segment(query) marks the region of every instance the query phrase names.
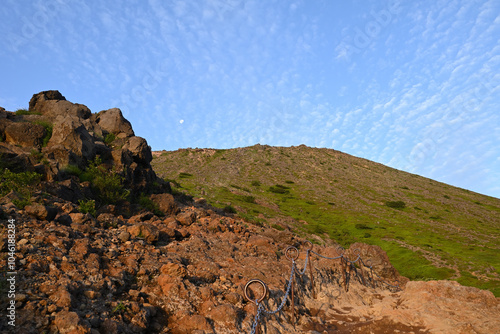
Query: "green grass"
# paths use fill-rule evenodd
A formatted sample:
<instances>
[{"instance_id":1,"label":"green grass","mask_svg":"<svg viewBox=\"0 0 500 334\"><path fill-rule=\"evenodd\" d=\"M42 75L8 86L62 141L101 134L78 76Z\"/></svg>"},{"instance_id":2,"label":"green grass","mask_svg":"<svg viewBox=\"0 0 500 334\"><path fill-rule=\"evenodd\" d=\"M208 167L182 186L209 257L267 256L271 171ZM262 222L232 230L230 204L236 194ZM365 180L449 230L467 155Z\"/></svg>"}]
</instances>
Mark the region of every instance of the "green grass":
<instances>
[{"instance_id":1,"label":"green grass","mask_svg":"<svg viewBox=\"0 0 500 334\"><path fill-rule=\"evenodd\" d=\"M41 113L37 112L31 112L28 110L24 108L20 108L15 111L16 116L17 115L42 115Z\"/></svg>"}]
</instances>

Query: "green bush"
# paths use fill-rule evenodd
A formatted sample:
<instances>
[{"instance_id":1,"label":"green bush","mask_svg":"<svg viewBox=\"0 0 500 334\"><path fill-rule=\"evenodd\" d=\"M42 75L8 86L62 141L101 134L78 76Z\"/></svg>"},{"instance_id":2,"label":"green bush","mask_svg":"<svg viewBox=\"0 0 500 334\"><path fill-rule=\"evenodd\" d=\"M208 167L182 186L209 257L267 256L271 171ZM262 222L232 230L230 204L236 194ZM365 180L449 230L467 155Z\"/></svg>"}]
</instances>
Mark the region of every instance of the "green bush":
<instances>
[{"instance_id":1,"label":"green bush","mask_svg":"<svg viewBox=\"0 0 500 334\"><path fill-rule=\"evenodd\" d=\"M111 144L116 138L116 135L112 133L108 133L105 137L104 139L104 143L107 145Z\"/></svg>"},{"instance_id":2,"label":"green bush","mask_svg":"<svg viewBox=\"0 0 500 334\"><path fill-rule=\"evenodd\" d=\"M230 205L228 205L224 207L223 210L224 212L229 213L235 214L237 212L235 208Z\"/></svg>"},{"instance_id":3,"label":"green bush","mask_svg":"<svg viewBox=\"0 0 500 334\"><path fill-rule=\"evenodd\" d=\"M130 193L131 192L123 187L123 177L112 171L107 169L102 163L101 159L97 156L89 165L85 171L80 176L80 181L90 181L93 190L96 191L99 198L104 204L115 204L127 199Z\"/></svg>"},{"instance_id":4,"label":"green bush","mask_svg":"<svg viewBox=\"0 0 500 334\"><path fill-rule=\"evenodd\" d=\"M255 187L257 187L261 186L261 182L256 180L255 180L251 182L251 185Z\"/></svg>"},{"instance_id":5,"label":"green bush","mask_svg":"<svg viewBox=\"0 0 500 334\"><path fill-rule=\"evenodd\" d=\"M182 172L180 173L179 174L179 178L183 179L184 178L189 178L193 176L193 175L189 173Z\"/></svg>"},{"instance_id":6,"label":"green bush","mask_svg":"<svg viewBox=\"0 0 500 334\"><path fill-rule=\"evenodd\" d=\"M30 200L31 196L36 184L38 184L41 180L41 175L37 173L33 172L25 172L15 173L6 168L0 171L0 197L4 196L10 192L13 191L17 192L21 198L18 200L13 200L13 202L18 208L23 209L26 205L30 204Z\"/></svg>"},{"instance_id":7,"label":"green bush","mask_svg":"<svg viewBox=\"0 0 500 334\"><path fill-rule=\"evenodd\" d=\"M401 201L388 201L384 204L388 207L398 209L404 209L406 206L405 202Z\"/></svg>"},{"instance_id":8,"label":"green bush","mask_svg":"<svg viewBox=\"0 0 500 334\"><path fill-rule=\"evenodd\" d=\"M93 216L94 216L95 218L96 214L95 200L80 200L78 201L79 207L79 211L82 213L89 213Z\"/></svg>"},{"instance_id":9,"label":"green bush","mask_svg":"<svg viewBox=\"0 0 500 334\"><path fill-rule=\"evenodd\" d=\"M73 175L79 177L77 178L81 178L83 173L83 172L78 166L69 164L71 165L68 165L63 168L62 169L63 172L69 175Z\"/></svg>"}]
</instances>

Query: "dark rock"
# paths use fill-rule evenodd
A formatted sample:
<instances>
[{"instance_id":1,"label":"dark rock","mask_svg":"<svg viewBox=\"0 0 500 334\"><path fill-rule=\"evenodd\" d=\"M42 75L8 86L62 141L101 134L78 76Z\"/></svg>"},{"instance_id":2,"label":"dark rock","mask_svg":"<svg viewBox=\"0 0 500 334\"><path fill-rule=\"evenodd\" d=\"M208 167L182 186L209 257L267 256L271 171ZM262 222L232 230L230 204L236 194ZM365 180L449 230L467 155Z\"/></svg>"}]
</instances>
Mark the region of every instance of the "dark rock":
<instances>
[{"instance_id":1,"label":"dark rock","mask_svg":"<svg viewBox=\"0 0 500 334\"><path fill-rule=\"evenodd\" d=\"M144 165L148 165L152 160L152 155L150 146L148 146L147 142L144 138L140 137L132 136L134 137L130 137L123 147L123 150L129 150L133 159L136 163Z\"/></svg>"},{"instance_id":2,"label":"dark rock","mask_svg":"<svg viewBox=\"0 0 500 334\"><path fill-rule=\"evenodd\" d=\"M47 91L43 91L39 93L33 95L29 103L29 110L33 112L37 111L34 109L37 103L43 101L54 100L58 101L59 100L66 100L65 98L59 91L55 90L51 90Z\"/></svg>"},{"instance_id":3,"label":"dark rock","mask_svg":"<svg viewBox=\"0 0 500 334\"><path fill-rule=\"evenodd\" d=\"M95 123L99 125L102 130L106 133L113 134L117 135L122 134L127 137L134 136L134 132L131 125L129 121L124 118L120 109L116 108L101 111L94 116Z\"/></svg>"}]
</instances>

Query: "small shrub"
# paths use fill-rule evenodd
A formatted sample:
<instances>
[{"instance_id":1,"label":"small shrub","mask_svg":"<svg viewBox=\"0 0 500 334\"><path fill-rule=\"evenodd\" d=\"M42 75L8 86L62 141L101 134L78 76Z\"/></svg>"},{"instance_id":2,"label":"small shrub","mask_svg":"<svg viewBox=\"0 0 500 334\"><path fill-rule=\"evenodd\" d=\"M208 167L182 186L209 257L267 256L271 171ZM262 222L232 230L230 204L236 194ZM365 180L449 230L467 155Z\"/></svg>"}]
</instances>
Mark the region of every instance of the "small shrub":
<instances>
[{"instance_id":1,"label":"small shrub","mask_svg":"<svg viewBox=\"0 0 500 334\"><path fill-rule=\"evenodd\" d=\"M74 165L67 165L61 170L65 173L69 175L77 176L80 179L83 173L83 172L78 166Z\"/></svg>"},{"instance_id":2,"label":"small shrub","mask_svg":"<svg viewBox=\"0 0 500 334\"><path fill-rule=\"evenodd\" d=\"M116 138L116 135L112 133L108 133L104 138L104 140L103 140L106 145L108 145L112 143Z\"/></svg>"},{"instance_id":3,"label":"small shrub","mask_svg":"<svg viewBox=\"0 0 500 334\"><path fill-rule=\"evenodd\" d=\"M164 181L171 183L173 185L178 188L181 188L181 184L177 181L173 179L171 179L165 178Z\"/></svg>"},{"instance_id":4,"label":"small shrub","mask_svg":"<svg viewBox=\"0 0 500 334\"><path fill-rule=\"evenodd\" d=\"M80 179L83 181L90 181L93 189L97 192L99 197L104 204L114 204L126 200L131 192L123 188L123 177L112 171L107 169L102 163L100 157L97 156L89 165L86 170L86 171L81 174Z\"/></svg>"},{"instance_id":5,"label":"small shrub","mask_svg":"<svg viewBox=\"0 0 500 334\"><path fill-rule=\"evenodd\" d=\"M372 229L371 227L367 226L368 225L361 223L359 223L355 225L355 228L358 229Z\"/></svg>"},{"instance_id":6,"label":"small shrub","mask_svg":"<svg viewBox=\"0 0 500 334\"><path fill-rule=\"evenodd\" d=\"M285 183L290 184L294 184L294 181L288 180L286 180Z\"/></svg>"},{"instance_id":7,"label":"small shrub","mask_svg":"<svg viewBox=\"0 0 500 334\"><path fill-rule=\"evenodd\" d=\"M182 172L180 173L179 174L179 178L183 179L185 178L189 178L193 176L193 175L189 173Z\"/></svg>"},{"instance_id":8,"label":"small shrub","mask_svg":"<svg viewBox=\"0 0 500 334\"><path fill-rule=\"evenodd\" d=\"M230 205L228 205L224 207L223 210L225 213L229 213L234 214L237 212L235 208Z\"/></svg>"},{"instance_id":9,"label":"small shrub","mask_svg":"<svg viewBox=\"0 0 500 334\"><path fill-rule=\"evenodd\" d=\"M256 200L254 196L241 196L241 200L247 203L255 204L256 202Z\"/></svg>"},{"instance_id":10,"label":"small shrub","mask_svg":"<svg viewBox=\"0 0 500 334\"><path fill-rule=\"evenodd\" d=\"M251 185L255 187L257 187L261 186L261 182L256 180L255 180L251 182Z\"/></svg>"},{"instance_id":11,"label":"small shrub","mask_svg":"<svg viewBox=\"0 0 500 334\"><path fill-rule=\"evenodd\" d=\"M269 187L268 190L268 191L279 194L285 194L289 193L289 187L288 187L281 185L277 184L277 185Z\"/></svg>"},{"instance_id":12,"label":"small shrub","mask_svg":"<svg viewBox=\"0 0 500 334\"><path fill-rule=\"evenodd\" d=\"M450 199L450 196L446 195L442 196L447 199Z\"/></svg>"},{"instance_id":13,"label":"small shrub","mask_svg":"<svg viewBox=\"0 0 500 334\"><path fill-rule=\"evenodd\" d=\"M371 234L369 233L365 233L364 236L364 238L370 238L371 236Z\"/></svg>"},{"instance_id":14,"label":"small shrub","mask_svg":"<svg viewBox=\"0 0 500 334\"><path fill-rule=\"evenodd\" d=\"M401 201L388 201L384 203L386 204L385 205L391 208L400 209L404 209L406 206L405 202Z\"/></svg>"},{"instance_id":15,"label":"small shrub","mask_svg":"<svg viewBox=\"0 0 500 334\"><path fill-rule=\"evenodd\" d=\"M93 216L95 217L96 215L96 211L95 200L80 200L78 201L79 207L79 211L82 213L89 213Z\"/></svg>"}]
</instances>

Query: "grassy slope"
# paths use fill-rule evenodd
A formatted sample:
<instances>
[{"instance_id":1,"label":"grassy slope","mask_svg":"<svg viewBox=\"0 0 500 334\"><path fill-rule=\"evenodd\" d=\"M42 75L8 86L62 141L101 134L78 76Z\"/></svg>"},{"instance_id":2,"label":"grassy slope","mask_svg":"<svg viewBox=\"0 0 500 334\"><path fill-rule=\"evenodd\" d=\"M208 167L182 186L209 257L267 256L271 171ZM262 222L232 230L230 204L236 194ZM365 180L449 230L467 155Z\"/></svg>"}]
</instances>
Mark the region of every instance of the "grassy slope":
<instances>
[{"instance_id":1,"label":"grassy slope","mask_svg":"<svg viewBox=\"0 0 500 334\"><path fill-rule=\"evenodd\" d=\"M241 216L255 223L275 224L280 221L289 224L297 234L311 233L330 238L345 246L357 241L379 245L387 252L396 268L404 275L412 279L454 279L463 284L488 289L500 297L500 241L500 200L454 187L330 149L319 149L302 146L289 148L256 145L251 147L228 150L192 149L164 152L152 162L157 174L180 185L179 189L191 195L204 197L213 205L221 207L232 205Z\"/></svg>"}]
</instances>

